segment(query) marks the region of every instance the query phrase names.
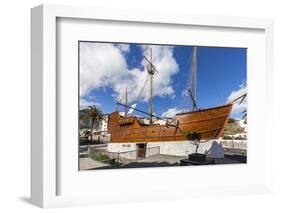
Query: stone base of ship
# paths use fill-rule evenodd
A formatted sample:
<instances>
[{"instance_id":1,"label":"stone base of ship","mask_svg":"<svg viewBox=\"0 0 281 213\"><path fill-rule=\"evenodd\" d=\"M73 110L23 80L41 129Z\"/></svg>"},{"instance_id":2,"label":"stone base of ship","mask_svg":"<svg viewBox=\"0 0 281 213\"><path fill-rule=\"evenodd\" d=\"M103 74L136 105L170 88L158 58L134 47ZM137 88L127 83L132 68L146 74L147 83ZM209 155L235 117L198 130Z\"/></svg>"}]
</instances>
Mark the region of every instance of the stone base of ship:
<instances>
[{"instance_id":1,"label":"stone base of ship","mask_svg":"<svg viewBox=\"0 0 281 213\"><path fill-rule=\"evenodd\" d=\"M188 154L195 153L196 146L190 143L192 142L188 141L172 141L170 142L155 142L137 143L135 142L131 143L125 142L127 143L109 143L107 147L107 151L116 153L136 151L139 149L141 144L144 144L145 149L148 149L154 147L159 147L159 154L165 155L184 156L188 156ZM198 153L206 154L208 158L209 157L216 158L223 158L224 156L224 151L221 144L219 140L210 140L206 142L202 142L199 146L198 151Z\"/></svg>"}]
</instances>

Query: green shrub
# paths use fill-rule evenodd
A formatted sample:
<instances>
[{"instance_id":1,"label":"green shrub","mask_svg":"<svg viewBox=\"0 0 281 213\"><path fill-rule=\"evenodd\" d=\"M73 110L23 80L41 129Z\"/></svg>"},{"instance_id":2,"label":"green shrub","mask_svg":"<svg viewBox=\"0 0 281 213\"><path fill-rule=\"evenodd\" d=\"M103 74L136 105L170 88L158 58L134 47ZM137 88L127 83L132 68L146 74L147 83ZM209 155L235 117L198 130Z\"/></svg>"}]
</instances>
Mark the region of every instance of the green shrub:
<instances>
[{"instance_id":1,"label":"green shrub","mask_svg":"<svg viewBox=\"0 0 281 213\"><path fill-rule=\"evenodd\" d=\"M241 136L237 136L239 137L235 137L235 140L241 140L245 139Z\"/></svg>"},{"instance_id":2,"label":"green shrub","mask_svg":"<svg viewBox=\"0 0 281 213\"><path fill-rule=\"evenodd\" d=\"M191 141L191 145L192 144L196 146L195 154L196 153L198 152L198 150L200 143L201 137L201 133L200 133L193 131L188 131L190 132L186 132L185 135L186 139Z\"/></svg>"},{"instance_id":3,"label":"green shrub","mask_svg":"<svg viewBox=\"0 0 281 213\"><path fill-rule=\"evenodd\" d=\"M200 141L201 139L201 134L197 132L190 131L186 133L185 134L185 135L188 140L195 141Z\"/></svg>"},{"instance_id":4,"label":"green shrub","mask_svg":"<svg viewBox=\"0 0 281 213\"><path fill-rule=\"evenodd\" d=\"M236 120L232 118L229 118L228 123L235 123Z\"/></svg>"},{"instance_id":5,"label":"green shrub","mask_svg":"<svg viewBox=\"0 0 281 213\"><path fill-rule=\"evenodd\" d=\"M232 140L234 138L232 136L226 135L223 137L223 139L228 140Z\"/></svg>"},{"instance_id":6,"label":"green shrub","mask_svg":"<svg viewBox=\"0 0 281 213\"><path fill-rule=\"evenodd\" d=\"M110 160L109 156L105 154L101 153L98 154L92 155L91 154L91 158L97 161L103 161Z\"/></svg>"}]
</instances>

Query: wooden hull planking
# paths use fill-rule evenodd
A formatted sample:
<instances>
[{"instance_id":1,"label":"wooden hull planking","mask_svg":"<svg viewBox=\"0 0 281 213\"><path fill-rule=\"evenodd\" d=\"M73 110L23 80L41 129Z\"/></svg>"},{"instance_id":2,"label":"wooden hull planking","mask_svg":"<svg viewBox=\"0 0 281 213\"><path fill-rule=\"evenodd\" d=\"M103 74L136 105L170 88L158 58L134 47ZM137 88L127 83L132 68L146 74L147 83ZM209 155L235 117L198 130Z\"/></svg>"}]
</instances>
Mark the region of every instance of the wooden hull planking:
<instances>
[{"instance_id":1,"label":"wooden hull planking","mask_svg":"<svg viewBox=\"0 0 281 213\"><path fill-rule=\"evenodd\" d=\"M185 113L180 113L176 115L171 123L173 125L153 125L149 126L145 125L142 125L136 117L121 117L118 111L114 112L109 115L108 124L108 131L110 134L110 142L114 143L135 142L144 142L185 141L186 139L184 133L191 131L195 131L201 133L202 140L215 139L219 138L223 133L225 127L228 121L232 108L232 104L229 104L221 106Z\"/></svg>"}]
</instances>

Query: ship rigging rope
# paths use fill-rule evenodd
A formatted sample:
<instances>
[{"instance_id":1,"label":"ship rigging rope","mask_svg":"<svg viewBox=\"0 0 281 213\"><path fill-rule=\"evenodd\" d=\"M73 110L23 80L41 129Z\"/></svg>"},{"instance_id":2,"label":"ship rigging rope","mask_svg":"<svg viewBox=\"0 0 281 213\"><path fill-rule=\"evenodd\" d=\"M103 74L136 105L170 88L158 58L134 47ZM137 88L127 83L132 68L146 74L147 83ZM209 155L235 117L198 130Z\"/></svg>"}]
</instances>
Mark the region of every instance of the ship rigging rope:
<instances>
[{"instance_id":1,"label":"ship rigging rope","mask_svg":"<svg viewBox=\"0 0 281 213\"><path fill-rule=\"evenodd\" d=\"M145 87L146 86L149 79L149 75L146 75L144 79L145 79L145 81L138 94L137 95L135 100L136 100L137 103L139 100L143 94ZM124 101L126 94L126 90L118 100L117 102L123 102L123 99Z\"/></svg>"},{"instance_id":2,"label":"ship rigging rope","mask_svg":"<svg viewBox=\"0 0 281 213\"><path fill-rule=\"evenodd\" d=\"M136 98L136 102L138 102L143 94L145 88L149 79L150 75L149 73L144 79L145 79L145 81L142 87L139 92L139 93ZM154 64L152 64L144 55L144 57L152 68L153 69L157 72L155 74L159 73L158 72L155 67Z\"/></svg>"},{"instance_id":3,"label":"ship rigging rope","mask_svg":"<svg viewBox=\"0 0 281 213\"><path fill-rule=\"evenodd\" d=\"M188 91L192 88L193 84L192 85L193 79L193 55L191 54L188 58L187 62L188 66L187 72L186 75L186 84L185 89L183 95L183 100L181 104L183 105L182 108L187 108L192 107L192 98L189 93Z\"/></svg>"},{"instance_id":4,"label":"ship rigging rope","mask_svg":"<svg viewBox=\"0 0 281 213\"><path fill-rule=\"evenodd\" d=\"M139 92L139 93L136 98L136 102L138 102L142 95L144 91L144 90L149 78L149 74L148 76L147 74L146 79L140 91Z\"/></svg>"},{"instance_id":5,"label":"ship rigging rope","mask_svg":"<svg viewBox=\"0 0 281 213\"><path fill-rule=\"evenodd\" d=\"M118 102L123 102L121 101L125 99L126 91L125 91L122 96L118 99Z\"/></svg>"}]
</instances>

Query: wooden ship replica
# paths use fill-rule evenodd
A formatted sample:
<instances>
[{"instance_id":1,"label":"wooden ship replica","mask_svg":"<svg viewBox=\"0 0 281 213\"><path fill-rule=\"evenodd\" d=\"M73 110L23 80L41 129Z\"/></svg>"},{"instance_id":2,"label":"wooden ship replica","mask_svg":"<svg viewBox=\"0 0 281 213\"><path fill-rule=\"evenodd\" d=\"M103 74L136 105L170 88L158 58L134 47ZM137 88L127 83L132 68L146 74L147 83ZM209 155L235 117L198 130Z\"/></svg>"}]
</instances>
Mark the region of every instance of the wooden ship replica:
<instances>
[{"instance_id":1,"label":"wooden ship replica","mask_svg":"<svg viewBox=\"0 0 281 213\"><path fill-rule=\"evenodd\" d=\"M187 89L187 90L192 101L193 110L191 111L179 113L174 116L172 120L167 121L165 125L154 124L152 120L159 119L164 120L166 119L155 115L153 112L153 76L157 71L152 61L152 51L150 48L150 60L144 56L144 57L148 63L147 69L150 79L150 113L128 106L127 93L126 94L126 102L124 103L117 102L118 105L125 107L125 114L121 116L118 110L108 115L108 132L110 135L110 142L115 143L138 142L142 143L151 142L160 142L185 141L187 140L185 134L190 131L201 133L202 140L217 139L223 135L224 129L228 122L234 101L240 99L241 97L227 104L210 108L202 109L198 109L196 103L196 74L197 70L196 59L197 48L193 47L193 60L192 73L193 87ZM149 124L142 122L139 117L132 115L128 115L128 109L131 109L147 115L151 118ZM241 98L245 99L245 95Z\"/></svg>"}]
</instances>

